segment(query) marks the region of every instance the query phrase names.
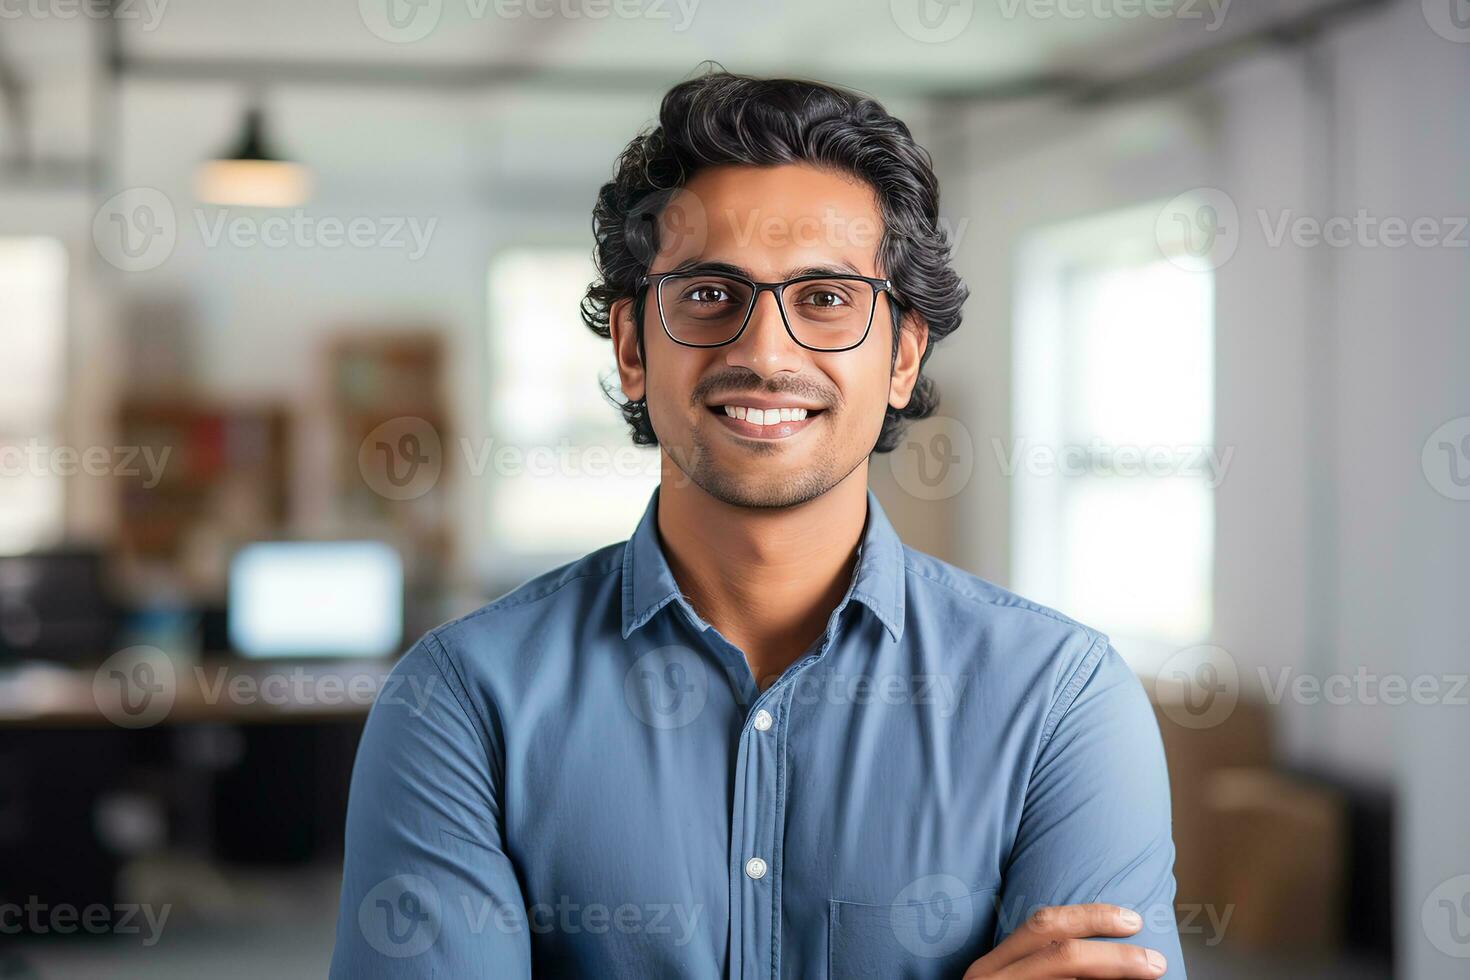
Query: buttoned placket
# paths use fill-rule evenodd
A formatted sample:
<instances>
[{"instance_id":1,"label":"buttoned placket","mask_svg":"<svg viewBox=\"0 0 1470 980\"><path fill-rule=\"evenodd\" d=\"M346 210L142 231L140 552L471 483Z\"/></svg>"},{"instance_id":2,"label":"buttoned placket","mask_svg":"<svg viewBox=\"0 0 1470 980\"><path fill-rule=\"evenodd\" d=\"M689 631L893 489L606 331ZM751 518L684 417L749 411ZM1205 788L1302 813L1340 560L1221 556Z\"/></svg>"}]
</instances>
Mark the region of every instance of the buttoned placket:
<instances>
[{"instance_id":1,"label":"buttoned placket","mask_svg":"<svg viewBox=\"0 0 1470 980\"><path fill-rule=\"evenodd\" d=\"M733 978L777 978L781 971L783 843L787 797L789 750L800 751L801 745L792 746L788 731L793 710L816 710L795 700L798 679L829 652L845 623L844 614L855 601L873 612L896 642L901 635L903 614L902 552L870 489L868 493L869 513L850 586L829 616L824 633L764 692L759 691L744 653L699 616L674 583L652 530L658 499L656 490L634 541L641 540L647 560L641 580L635 571L633 541L624 553L623 634L625 639L662 609L672 605L692 629L691 639L722 666L738 707L745 707L737 730L732 726L729 735L736 738L727 859L728 917L727 929L728 975ZM883 580L883 576L899 574L896 584Z\"/></svg>"},{"instance_id":2,"label":"buttoned placket","mask_svg":"<svg viewBox=\"0 0 1470 980\"><path fill-rule=\"evenodd\" d=\"M735 766L730 834L730 977L734 978L774 978L780 975L781 882L787 782L788 726L799 676L827 653L833 642L850 594L834 609L824 633L812 645L816 652L803 655L749 705L741 729ZM710 627L706 635L745 665L745 654Z\"/></svg>"}]
</instances>

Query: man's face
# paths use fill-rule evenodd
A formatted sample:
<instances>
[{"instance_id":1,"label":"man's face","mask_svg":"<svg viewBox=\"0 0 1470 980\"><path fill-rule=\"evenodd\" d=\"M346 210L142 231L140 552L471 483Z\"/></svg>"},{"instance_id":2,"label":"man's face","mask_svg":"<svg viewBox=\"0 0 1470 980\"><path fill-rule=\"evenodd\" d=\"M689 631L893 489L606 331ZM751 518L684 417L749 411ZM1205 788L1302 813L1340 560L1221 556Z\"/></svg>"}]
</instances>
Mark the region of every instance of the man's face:
<instances>
[{"instance_id":1,"label":"man's face","mask_svg":"<svg viewBox=\"0 0 1470 980\"><path fill-rule=\"evenodd\" d=\"M907 405L927 332L920 322L905 330L895 359L892 308L880 293L866 339L851 351L823 352L802 348L786 330L773 291L761 292L739 339L725 346L700 349L674 343L661 325L653 286L649 286L642 327L645 351L640 359L632 327L633 303L621 300L613 313L614 337L623 391L630 398L646 397L650 421L665 454L701 489L725 503L748 507L787 507L814 499L863 467L880 433L887 407ZM884 277L876 259L883 226L874 191L860 180L805 165L773 167L724 166L700 170L661 216L660 251L650 266L650 275L713 263L736 267L752 280L773 282L820 269L836 274ZM721 298L713 292L694 296L701 302ZM831 304L837 300L819 295L808 302ZM787 290L788 314L797 297Z\"/></svg>"}]
</instances>

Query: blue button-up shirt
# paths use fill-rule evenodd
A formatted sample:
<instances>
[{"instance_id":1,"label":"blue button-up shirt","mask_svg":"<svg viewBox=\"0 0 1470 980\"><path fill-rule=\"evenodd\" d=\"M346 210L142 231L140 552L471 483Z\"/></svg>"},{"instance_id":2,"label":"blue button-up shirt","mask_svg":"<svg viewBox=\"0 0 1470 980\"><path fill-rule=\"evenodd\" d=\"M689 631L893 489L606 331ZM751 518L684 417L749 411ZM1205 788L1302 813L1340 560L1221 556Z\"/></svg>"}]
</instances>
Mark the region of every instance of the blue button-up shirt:
<instances>
[{"instance_id":1,"label":"blue button-up shirt","mask_svg":"<svg viewBox=\"0 0 1470 980\"><path fill-rule=\"evenodd\" d=\"M1105 636L902 544L872 493L853 578L820 638L763 692L740 651L697 614L680 592L659 544L656 492L633 537L537 578L476 612L428 633L397 663L366 724L352 780L333 977L806 978L954 979L1043 905L1106 901L1140 910L1144 931L1126 940L1162 950L1172 979L1185 976L1174 917L1170 804L1160 733L1142 686Z\"/></svg>"}]
</instances>

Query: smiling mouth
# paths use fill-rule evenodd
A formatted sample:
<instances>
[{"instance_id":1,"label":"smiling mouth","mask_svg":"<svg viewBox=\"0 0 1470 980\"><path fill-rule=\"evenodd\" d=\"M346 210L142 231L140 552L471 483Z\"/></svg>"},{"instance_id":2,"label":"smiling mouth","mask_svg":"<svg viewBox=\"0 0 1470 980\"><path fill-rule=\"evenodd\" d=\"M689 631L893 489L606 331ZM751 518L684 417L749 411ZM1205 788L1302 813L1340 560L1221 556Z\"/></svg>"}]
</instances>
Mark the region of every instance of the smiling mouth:
<instances>
[{"instance_id":1,"label":"smiling mouth","mask_svg":"<svg viewBox=\"0 0 1470 980\"><path fill-rule=\"evenodd\" d=\"M760 408L733 404L709 406L709 411L729 430L744 437L759 439L783 439L794 435L809 425L824 414L824 410L800 407Z\"/></svg>"}]
</instances>

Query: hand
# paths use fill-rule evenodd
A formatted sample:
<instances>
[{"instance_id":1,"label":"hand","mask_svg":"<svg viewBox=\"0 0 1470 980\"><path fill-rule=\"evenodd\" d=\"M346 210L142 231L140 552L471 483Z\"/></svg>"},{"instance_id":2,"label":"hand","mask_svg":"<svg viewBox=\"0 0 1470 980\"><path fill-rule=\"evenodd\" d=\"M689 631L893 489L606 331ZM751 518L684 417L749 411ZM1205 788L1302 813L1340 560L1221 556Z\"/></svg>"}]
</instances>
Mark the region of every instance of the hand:
<instances>
[{"instance_id":1,"label":"hand","mask_svg":"<svg viewBox=\"0 0 1470 980\"><path fill-rule=\"evenodd\" d=\"M1088 904L1040 908L1027 923L970 966L963 980L1052 980L1056 978L1104 978L1108 980L1152 980L1163 975L1168 965L1160 952L1135 945L1087 940L1095 936L1124 937L1140 931L1143 921L1136 912L1109 904Z\"/></svg>"}]
</instances>

